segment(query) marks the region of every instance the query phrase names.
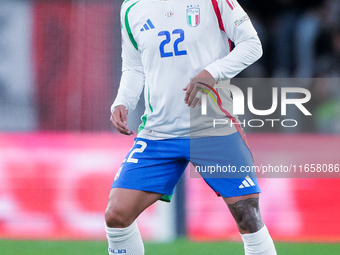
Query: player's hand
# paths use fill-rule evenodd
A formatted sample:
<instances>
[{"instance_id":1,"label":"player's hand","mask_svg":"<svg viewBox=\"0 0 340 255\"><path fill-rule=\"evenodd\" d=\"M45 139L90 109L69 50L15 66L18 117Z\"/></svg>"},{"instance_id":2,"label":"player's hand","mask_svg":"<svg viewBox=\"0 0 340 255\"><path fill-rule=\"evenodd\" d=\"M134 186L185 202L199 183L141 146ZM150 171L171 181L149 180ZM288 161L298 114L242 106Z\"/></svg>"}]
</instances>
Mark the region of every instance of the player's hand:
<instances>
[{"instance_id":1,"label":"player's hand","mask_svg":"<svg viewBox=\"0 0 340 255\"><path fill-rule=\"evenodd\" d=\"M186 93L184 101L188 106L194 108L197 104L199 105L201 104L201 100L200 100L202 93L206 93L201 89L210 90L209 88L204 85L205 84L209 85L213 87L215 84L215 80L209 72L204 69L203 71L202 71L192 79L190 83L183 89Z\"/></svg>"},{"instance_id":2,"label":"player's hand","mask_svg":"<svg viewBox=\"0 0 340 255\"><path fill-rule=\"evenodd\" d=\"M111 116L110 120L112 123L115 129L121 133L121 134L128 135L132 135L133 133L132 131L128 129L127 124L127 114L128 112L125 106L121 105L120 105L116 107L115 108Z\"/></svg>"}]
</instances>

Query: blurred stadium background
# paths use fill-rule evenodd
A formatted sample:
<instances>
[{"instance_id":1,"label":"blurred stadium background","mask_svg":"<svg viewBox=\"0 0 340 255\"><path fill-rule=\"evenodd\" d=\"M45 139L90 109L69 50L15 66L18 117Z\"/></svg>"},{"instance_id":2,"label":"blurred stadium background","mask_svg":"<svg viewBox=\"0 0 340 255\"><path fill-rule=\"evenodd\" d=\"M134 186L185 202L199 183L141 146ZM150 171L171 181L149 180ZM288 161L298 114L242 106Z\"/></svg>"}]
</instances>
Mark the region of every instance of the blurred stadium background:
<instances>
[{"instance_id":1,"label":"blurred stadium background","mask_svg":"<svg viewBox=\"0 0 340 255\"><path fill-rule=\"evenodd\" d=\"M133 137L125 137L115 132L109 123L110 107L118 90L121 65L120 53L121 41L119 18L121 0L0 0L0 254L74 254L106 254L103 214L112 180L127 152L133 144ZM263 43L264 55L261 60L240 74L238 78L278 79L285 87L291 82L312 92L312 98L307 107L314 116L306 117L290 111L287 115L300 121L298 127L284 130L281 126L247 129L249 142L253 150L256 164L288 165L293 164L340 164L340 0L263 0L259 1L239 0L250 16ZM332 178L287 178L260 178L263 193L261 199L263 217L282 254L340 254L340 246L334 243L340 242L340 203L338 173ZM242 243L235 225L222 200L206 187L202 180L191 178L187 172L178 185L173 202L169 204L158 202L139 217L139 225L149 254L221 254L225 250L231 254L242 253ZM254 88L254 104L261 110L271 106L271 87L259 82ZM143 109L142 99L135 111L129 114L129 126L136 131ZM245 118L253 117L246 112Z\"/></svg>"}]
</instances>

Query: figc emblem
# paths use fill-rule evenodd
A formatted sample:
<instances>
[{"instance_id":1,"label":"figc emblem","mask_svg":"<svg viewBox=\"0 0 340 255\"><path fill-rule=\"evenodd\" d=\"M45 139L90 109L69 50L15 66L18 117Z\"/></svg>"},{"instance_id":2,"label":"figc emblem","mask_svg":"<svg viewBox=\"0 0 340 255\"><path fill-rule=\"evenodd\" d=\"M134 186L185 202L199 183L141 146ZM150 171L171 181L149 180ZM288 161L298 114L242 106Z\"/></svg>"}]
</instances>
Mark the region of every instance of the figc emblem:
<instances>
[{"instance_id":1,"label":"figc emblem","mask_svg":"<svg viewBox=\"0 0 340 255\"><path fill-rule=\"evenodd\" d=\"M200 23L200 9L197 7L189 7L189 5L186 12L187 16L187 22L189 26L193 27L197 27Z\"/></svg>"}]
</instances>

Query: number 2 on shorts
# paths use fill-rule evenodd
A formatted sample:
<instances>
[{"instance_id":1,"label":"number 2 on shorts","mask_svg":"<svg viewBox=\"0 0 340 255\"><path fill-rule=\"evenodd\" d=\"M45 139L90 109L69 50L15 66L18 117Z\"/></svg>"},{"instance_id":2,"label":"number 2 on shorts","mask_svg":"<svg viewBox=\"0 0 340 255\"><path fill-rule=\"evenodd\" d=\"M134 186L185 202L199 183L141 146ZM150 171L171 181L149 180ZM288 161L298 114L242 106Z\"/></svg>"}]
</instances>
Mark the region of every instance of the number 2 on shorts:
<instances>
[{"instance_id":1,"label":"number 2 on shorts","mask_svg":"<svg viewBox=\"0 0 340 255\"><path fill-rule=\"evenodd\" d=\"M133 150L131 152L126 162L138 163L138 159L132 158L133 154L136 153L142 153L145 149L147 146L146 142L142 141L137 141L139 142L135 143L142 146L140 148L136 148Z\"/></svg>"}]
</instances>

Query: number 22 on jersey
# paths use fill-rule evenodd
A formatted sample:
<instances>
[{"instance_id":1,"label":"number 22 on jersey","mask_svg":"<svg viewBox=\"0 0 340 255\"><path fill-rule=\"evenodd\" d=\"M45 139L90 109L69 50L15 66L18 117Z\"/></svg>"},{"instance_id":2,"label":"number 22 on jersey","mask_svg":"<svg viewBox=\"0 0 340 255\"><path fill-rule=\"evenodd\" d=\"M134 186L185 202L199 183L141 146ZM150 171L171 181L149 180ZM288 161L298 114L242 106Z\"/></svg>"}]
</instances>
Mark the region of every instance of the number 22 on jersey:
<instances>
[{"instance_id":1,"label":"number 22 on jersey","mask_svg":"<svg viewBox=\"0 0 340 255\"><path fill-rule=\"evenodd\" d=\"M165 39L161 42L159 47L161 58L176 56L187 55L187 51L185 50L179 50L178 47L180 43L184 41L185 37L184 32L182 29L176 29L172 31L172 37L169 31L162 31L158 33L158 36L165 36ZM172 42L171 38L177 36L175 35L179 34L179 37L174 41L173 46L174 51L169 52L165 52L164 46Z\"/></svg>"}]
</instances>

